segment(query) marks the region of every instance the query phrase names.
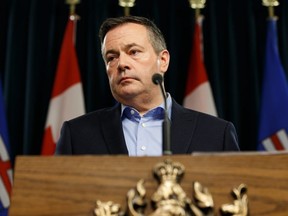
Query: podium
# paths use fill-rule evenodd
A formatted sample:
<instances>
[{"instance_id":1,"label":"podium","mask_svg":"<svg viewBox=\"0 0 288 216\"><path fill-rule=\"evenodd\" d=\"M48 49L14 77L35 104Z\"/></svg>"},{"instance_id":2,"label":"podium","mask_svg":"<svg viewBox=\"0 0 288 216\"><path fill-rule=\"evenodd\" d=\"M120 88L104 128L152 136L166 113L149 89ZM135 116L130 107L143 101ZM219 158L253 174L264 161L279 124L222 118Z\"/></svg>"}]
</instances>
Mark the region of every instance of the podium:
<instances>
[{"instance_id":1,"label":"podium","mask_svg":"<svg viewBox=\"0 0 288 216\"><path fill-rule=\"evenodd\" d=\"M11 216L70 215L93 216L97 199L104 202L111 201L120 204L124 211L127 205L126 193L131 189L135 187L137 182L142 178L147 192L146 196L148 200L157 189L159 185L152 173L154 165L167 159L183 164L185 168L185 173L180 183L187 196L192 197L193 192L192 183L197 181L208 188L213 197L215 209L215 215L219 215L218 209L224 203L234 203L230 193L233 189L243 183L247 186L248 203L250 215L254 216L259 215L271 216L280 215L288 215L288 153L268 153L250 152L248 153L215 153L184 155L177 155L158 157L99 156L88 155L84 156L17 156L15 165L14 180L9 215ZM144 215L149 215L152 210L149 203Z\"/></svg>"}]
</instances>

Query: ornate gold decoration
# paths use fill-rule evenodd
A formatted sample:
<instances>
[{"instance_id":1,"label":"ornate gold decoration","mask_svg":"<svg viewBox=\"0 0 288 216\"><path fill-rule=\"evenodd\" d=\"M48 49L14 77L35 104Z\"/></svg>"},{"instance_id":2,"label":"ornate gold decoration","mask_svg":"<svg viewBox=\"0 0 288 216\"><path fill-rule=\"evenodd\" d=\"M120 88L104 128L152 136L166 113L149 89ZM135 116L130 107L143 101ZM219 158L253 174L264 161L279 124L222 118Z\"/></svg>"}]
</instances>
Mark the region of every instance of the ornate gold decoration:
<instances>
[{"instance_id":1,"label":"ornate gold decoration","mask_svg":"<svg viewBox=\"0 0 288 216\"><path fill-rule=\"evenodd\" d=\"M95 215L98 216L120 216L124 215L124 212L121 212L121 208L119 204L116 204L110 201L104 203L100 201L97 201L96 204L96 209L94 211Z\"/></svg>"},{"instance_id":2,"label":"ornate gold decoration","mask_svg":"<svg viewBox=\"0 0 288 216\"><path fill-rule=\"evenodd\" d=\"M135 5L135 1L137 0L119 0L119 6L124 7L124 15L126 16L130 15L130 8L134 7Z\"/></svg>"},{"instance_id":3,"label":"ornate gold decoration","mask_svg":"<svg viewBox=\"0 0 288 216\"><path fill-rule=\"evenodd\" d=\"M146 206L147 206L147 202L145 199L146 191L144 185L144 180L142 179L138 181L138 182L135 189L130 189L127 194L128 214L129 215L134 215L132 216L140 215L144 215L144 211Z\"/></svg>"},{"instance_id":4,"label":"ornate gold decoration","mask_svg":"<svg viewBox=\"0 0 288 216\"><path fill-rule=\"evenodd\" d=\"M185 172L185 167L180 163L172 161L168 159L163 162L156 164L153 170L153 174L158 181L159 185L156 191L151 195L151 204L153 211L149 216L214 216L214 202L211 194L207 188L203 186L197 181L193 183L193 201L189 198L181 187L180 182ZM145 210L147 206L146 192L143 179L140 179L135 188L129 190L127 194L127 209L125 212L121 211L120 205L112 203L111 201L104 203L98 200L96 203L96 208L94 212L96 216L121 216L125 215L130 216L144 216ZM223 215L246 216L248 215L248 197L246 193L247 190L246 185L242 184L239 187L232 190L232 194L235 200L233 204L223 204L219 212Z\"/></svg>"},{"instance_id":5,"label":"ornate gold decoration","mask_svg":"<svg viewBox=\"0 0 288 216\"><path fill-rule=\"evenodd\" d=\"M247 192L247 188L245 184L241 184L238 188L234 188L231 193L234 198L235 199L233 204L223 204L220 210L224 215L228 215L243 216L248 215L248 197L246 193Z\"/></svg>"}]
</instances>

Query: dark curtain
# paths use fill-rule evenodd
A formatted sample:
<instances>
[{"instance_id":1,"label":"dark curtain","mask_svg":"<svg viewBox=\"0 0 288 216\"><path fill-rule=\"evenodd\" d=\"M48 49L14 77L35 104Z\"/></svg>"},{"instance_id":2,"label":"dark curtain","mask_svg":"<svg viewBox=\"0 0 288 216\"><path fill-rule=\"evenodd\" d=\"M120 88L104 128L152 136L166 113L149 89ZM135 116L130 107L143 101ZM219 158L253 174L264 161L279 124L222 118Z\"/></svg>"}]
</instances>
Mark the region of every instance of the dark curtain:
<instances>
[{"instance_id":1,"label":"dark curtain","mask_svg":"<svg viewBox=\"0 0 288 216\"><path fill-rule=\"evenodd\" d=\"M13 162L17 155L38 155L40 152L45 121L57 63L58 56L69 11L69 6L65 4L65 0L52 0L48 1L30 0L2 0L0 6L0 74L3 86L11 148ZM234 123L238 132L240 148L244 151L256 151L259 106L261 93L261 86L265 49L267 8L261 5L261 0L208 0L205 7L201 12L205 17L203 25L205 63L215 99L219 116ZM100 51L100 45L98 37L98 30L101 23L107 17L124 15L123 9L118 4L118 0L82 0L75 10L81 17L77 29L77 41L76 45L83 83L87 113L99 108L113 105L115 102L111 95ZM165 78L166 88L178 102L182 103L188 66L192 45L194 18L194 10L190 8L188 0L136 0L136 5L131 10L131 14L145 16L152 19L164 33L172 59L168 72ZM275 8L275 13L279 18L278 22L279 48L281 60L287 74L288 68L288 1L280 1L280 6Z\"/></svg>"}]
</instances>

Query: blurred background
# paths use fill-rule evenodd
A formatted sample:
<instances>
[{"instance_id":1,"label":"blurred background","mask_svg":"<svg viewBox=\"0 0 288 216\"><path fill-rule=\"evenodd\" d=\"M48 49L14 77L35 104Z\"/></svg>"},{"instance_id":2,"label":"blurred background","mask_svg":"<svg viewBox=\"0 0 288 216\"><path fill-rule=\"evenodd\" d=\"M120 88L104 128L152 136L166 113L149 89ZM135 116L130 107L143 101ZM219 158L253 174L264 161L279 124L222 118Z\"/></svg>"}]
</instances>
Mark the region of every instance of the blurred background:
<instances>
[{"instance_id":1,"label":"blurred background","mask_svg":"<svg viewBox=\"0 0 288 216\"><path fill-rule=\"evenodd\" d=\"M11 153L12 164L17 155L40 155L48 108L54 81L61 45L69 15L69 7L64 0L51 0L47 1L31 0L1 0L0 9L0 75L2 84ZM262 0L207 0L205 8L200 11L204 16L202 29L203 33L204 62L213 93L218 116L234 123L238 133L240 148L244 151L255 151L257 147L257 141L262 81L264 65L268 9L262 5ZM82 0L76 7L76 12L80 17L77 26L75 46L78 60L83 88L86 112L105 107L114 105L115 102L111 95L100 50L100 42L98 38L98 32L100 25L105 18L124 15L124 9L118 5L118 0ZM195 10L191 8L188 0L136 0L135 5L130 11L130 15L138 15L147 17L153 20L163 32L171 55L171 62L165 78L166 90L175 98L178 103L182 104L185 94L185 88L192 48L193 35L195 20ZM280 0L280 5L275 8L275 13L278 17L277 25L279 52L280 59L287 77L288 69L288 0Z\"/></svg>"}]
</instances>

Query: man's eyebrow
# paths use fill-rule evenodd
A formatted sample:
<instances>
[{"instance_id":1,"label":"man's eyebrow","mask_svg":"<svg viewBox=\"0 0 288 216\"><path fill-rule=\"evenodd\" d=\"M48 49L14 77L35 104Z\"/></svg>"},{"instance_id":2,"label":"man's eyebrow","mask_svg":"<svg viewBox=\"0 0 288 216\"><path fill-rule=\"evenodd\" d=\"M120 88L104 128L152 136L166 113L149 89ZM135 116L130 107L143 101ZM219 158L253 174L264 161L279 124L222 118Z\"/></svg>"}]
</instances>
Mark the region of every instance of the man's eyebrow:
<instances>
[{"instance_id":1,"label":"man's eyebrow","mask_svg":"<svg viewBox=\"0 0 288 216\"><path fill-rule=\"evenodd\" d=\"M105 53L105 57L106 56L109 54L115 54L120 53L114 49L109 49L111 50L107 50Z\"/></svg>"},{"instance_id":2,"label":"man's eyebrow","mask_svg":"<svg viewBox=\"0 0 288 216\"><path fill-rule=\"evenodd\" d=\"M125 45L125 48L129 48L128 49L135 46L142 48L144 48L144 47L138 44L134 43L130 43L130 44Z\"/></svg>"},{"instance_id":3,"label":"man's eyebrow","mask_svg":"<svg viewBox=\"0 0 288 216\"><path fill-rule=\"evenodd\" d=\"M124 49L127 50L131 48L131 47L135 47L136 46L137 47L144 48L144 47L138 44L134 43L129 43L131 44L124 45ZM105 53L105 57L106 56L109 54L117 54L120 52L114 49L109 49L111 50L107 50Z\"/></svg>"}]
</instances>

